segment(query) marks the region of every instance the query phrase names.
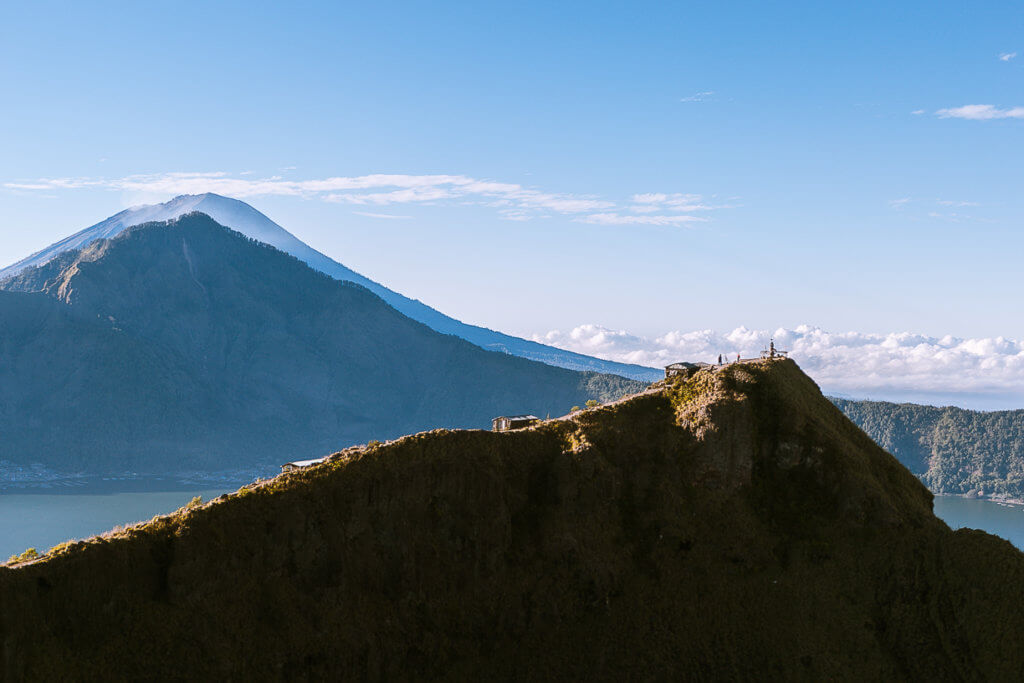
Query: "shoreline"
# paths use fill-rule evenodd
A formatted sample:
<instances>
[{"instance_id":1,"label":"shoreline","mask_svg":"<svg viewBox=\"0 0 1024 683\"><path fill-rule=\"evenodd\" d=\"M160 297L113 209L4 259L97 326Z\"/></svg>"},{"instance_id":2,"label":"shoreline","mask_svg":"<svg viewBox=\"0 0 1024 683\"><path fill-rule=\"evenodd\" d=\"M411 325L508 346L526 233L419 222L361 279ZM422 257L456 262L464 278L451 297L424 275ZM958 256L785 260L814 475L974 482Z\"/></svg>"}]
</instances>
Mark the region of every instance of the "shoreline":
<instances>
[{"instance_id":1,"label":"shoreline","mask_svg":"<svg viewBox=\"0 0 1024 683\"><path fill-rule=\"evenodd\" d=\"M968 500L972 500L995 503L1011 507L1024 507L1024 499L997 496L979 495L971 495L960 493L941 493L933 492L933 496L954 497Z\"/></svg>"},{"instance_id":2,"label":"shoreline","mask_svg":"<svg viewBox=\"0 0 1024 683\"><path fill-rule=\"evenodd\" d=\"M152 493L189 491L195 489L215 489L236 490L259 479L258 475L244 476L236 472L220 474L207 474L202 476L188 475L162 475L142 477L117 476L64 478L47 480L23 481L0 480L0 496L7 495L110 495L122 493Z\"/></svg>"}]
</instances>

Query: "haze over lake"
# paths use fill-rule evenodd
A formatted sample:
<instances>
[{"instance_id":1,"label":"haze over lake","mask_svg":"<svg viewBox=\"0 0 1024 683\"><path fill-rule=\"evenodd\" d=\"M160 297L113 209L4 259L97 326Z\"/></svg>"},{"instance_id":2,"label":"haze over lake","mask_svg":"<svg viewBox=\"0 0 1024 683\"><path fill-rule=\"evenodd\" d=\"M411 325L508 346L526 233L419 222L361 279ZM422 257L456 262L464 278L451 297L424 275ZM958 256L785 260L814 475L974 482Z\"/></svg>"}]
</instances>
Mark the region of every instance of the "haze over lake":
<instances>
[{"instance_id":1,"label":"haze over lake","mask_svg":"<svg viewBox=\"0 0 1024 683\"><path fill-rule=\"evenodd\" d=\"M154 516L171 512L185 505L197 495L206 501L238 487L232 486L218 489L200 488L172 491L118 491L78 490L74 493L0 493L0 561L33 546L41 553L66 540L86 538L119 526L150 519Z\"/></svg>"},{"instance_id":2,"label":"haze over lake","mask_svg":"<svg viewBox=\"0 0 1024 683\"><path fill-rule=\"evenodd\" d=\"M957 496L937 495L934 500L934 510L936 515L954 529L966 527L980 529L1008 540L1018 548L1024 550L1024 506L1007 504L983 499L970 499Z\"/></svg>"}]
</instances>

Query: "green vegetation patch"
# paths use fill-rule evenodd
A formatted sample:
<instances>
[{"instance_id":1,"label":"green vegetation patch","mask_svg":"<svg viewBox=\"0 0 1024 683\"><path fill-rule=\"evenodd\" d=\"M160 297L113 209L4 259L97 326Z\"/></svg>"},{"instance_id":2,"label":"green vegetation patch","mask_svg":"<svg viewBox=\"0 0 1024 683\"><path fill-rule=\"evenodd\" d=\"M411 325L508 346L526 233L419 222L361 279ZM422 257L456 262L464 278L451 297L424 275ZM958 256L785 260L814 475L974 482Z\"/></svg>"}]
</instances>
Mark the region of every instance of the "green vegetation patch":
<instances>
[{"instance_id":1,"label":"green vegetation patch","mask_svg":"<svg viewBox=\"0 0 1024 683\"><path fill-rule=\"evenodd\" d=\"M942 408L910 404L849 400L833 398L833 402L855 423L880 445L894 455L935 492L977 496L991 496L1024 499L1024 410L992 412L980 412L951 407Z\"/></svg>"}]
</instances>

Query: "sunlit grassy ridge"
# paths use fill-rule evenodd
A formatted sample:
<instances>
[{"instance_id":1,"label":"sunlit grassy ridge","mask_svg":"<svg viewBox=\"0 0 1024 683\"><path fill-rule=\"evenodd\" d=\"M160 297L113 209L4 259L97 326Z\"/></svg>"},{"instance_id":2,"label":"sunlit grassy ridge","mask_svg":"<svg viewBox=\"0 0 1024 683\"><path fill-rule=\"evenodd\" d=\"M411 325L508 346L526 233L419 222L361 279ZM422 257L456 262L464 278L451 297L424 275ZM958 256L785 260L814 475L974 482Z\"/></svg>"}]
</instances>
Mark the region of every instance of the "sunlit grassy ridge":
<instances>
[{"instance_id":1,"label":"sunlit grassy ridge","mask_svg":"<svg viewBox=\"0 0 1024 683\"><path fill-rule=\"evenodd\" d=\"M1024 556L1005 541L977 532L952 532L931 513L931 495L918 480L847 420L789 360L702 371L688 379L668 381L629 399L514 432L434 431L337 454L325 462L106 536L67 546L43 559L0 571L0 617L7 677L142 678L167 671L175 677L408 679L667 678L1013 679L1024 673L1017 644L1024 633Z\"/></svg>"}]
</instances>

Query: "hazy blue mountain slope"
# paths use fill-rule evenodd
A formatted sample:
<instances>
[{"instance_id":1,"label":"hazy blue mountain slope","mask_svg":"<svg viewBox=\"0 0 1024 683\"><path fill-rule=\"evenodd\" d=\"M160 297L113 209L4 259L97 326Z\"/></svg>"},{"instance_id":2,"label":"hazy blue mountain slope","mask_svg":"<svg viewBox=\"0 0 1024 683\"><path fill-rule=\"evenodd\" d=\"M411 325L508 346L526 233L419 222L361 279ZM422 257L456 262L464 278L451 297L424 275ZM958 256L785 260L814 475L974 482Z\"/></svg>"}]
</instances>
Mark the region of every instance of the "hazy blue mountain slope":
<instances>
[{"instance_id":1,"label":"hazy blue mountain slope","mask_svg":"<svg viewBox=\"0 0 1024 683\"><path fill-rule=\"evenodd\" d=\"M113 443L125 446L116 458L121 469L134 469L147 452L159 451L169 444L180 443L177 452L187 460L201 446L192 442L191 433L199 423L214 423L224 416L213 390L177 356L168 354L122 330L107 319L84 315L46 295L0 292L0 459L25 464L39 462L70 471L86 470L90 464L106 460Z\"/></svg>"},{"instance_id":2,"label":"hazy blue mountain slope","mask_svg":"<svg viewBox=\"0 0 1024 683\"><path fill-rule=\"evenodd\" d=\"M440 334L398 312L365 288L319 274L294 257L221 226L203 214L190 214L176 221L139 226L24 271L6 283L7 295L24 307L27 296L60 309L51 325L23 322L40 314L12 312L1 333L11 335L6 345L25 349L10 362L16 380L8 385L4 430L22 446L16 451L0 444L6 459L96 470L168 471L188 467L219 469L318 455L353 443L438 427L487 427L492 416L505 413L561 414L590 398L609 399L640 388L644 384L614 376L575 372L483 349L456 337ZM42 424L53 433L34 448L39 429L30 427L41 405L54 406ZM120 420L131 427L112 429Z\"/></svg>"},{"instance_id":3,"label":"hazy blue mountain slope","mask_svg":"<svg viewBox=\"0 0 1024 683\"><path fill-rule=\"evenodd\" d=\"M660 379L661 371L641 366L612 362L574 353L460 322L420 302L397 293L357 273L310 247L251 206L238 200L208 193L200 195L183 195L163 204L138 207L123 211L0 271L0 281L14 276L29 267L43 265L62 253L84 247L95 240L113 237L128 227L152 221L172 220L191 212L205 213L221 224L290 254L317 270L339 280L355 282L369 289L402 313L440 332L456 335L486 349L500 351L566 368L617 374L647 381Z\"/></svg>"}]
</instances>

